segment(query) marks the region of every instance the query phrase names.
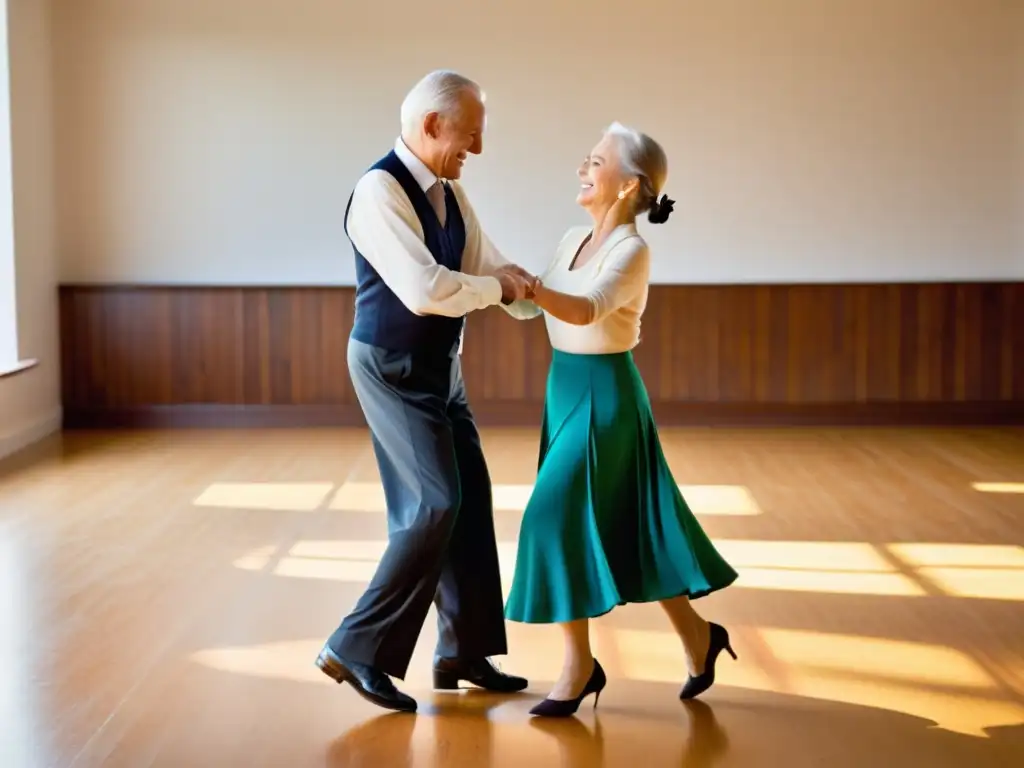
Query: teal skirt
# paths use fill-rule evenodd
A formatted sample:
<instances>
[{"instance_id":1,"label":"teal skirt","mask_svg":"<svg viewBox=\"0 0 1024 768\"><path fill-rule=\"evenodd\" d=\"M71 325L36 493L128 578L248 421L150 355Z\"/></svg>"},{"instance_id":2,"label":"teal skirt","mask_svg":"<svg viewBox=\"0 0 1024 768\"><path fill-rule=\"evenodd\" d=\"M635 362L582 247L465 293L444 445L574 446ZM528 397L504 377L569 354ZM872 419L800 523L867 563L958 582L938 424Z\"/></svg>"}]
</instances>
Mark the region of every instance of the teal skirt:
<instances>
[{"instance_id":1,"label":"teal skirt","mask_svg":"<svg viewBox=\"0 0 1024 768\"><path fill-rule=\"evenodd\" d=\"M557 623L596 617L626 603L642 603L684 596L699 598L734 583L738 575L718 553L682 497L664 457L646 390L631 353L580 355L555 351L548 376L537 480L521 524L514 577L505 612L509 620L528 623Z\"/></svg>"}]
</instances>

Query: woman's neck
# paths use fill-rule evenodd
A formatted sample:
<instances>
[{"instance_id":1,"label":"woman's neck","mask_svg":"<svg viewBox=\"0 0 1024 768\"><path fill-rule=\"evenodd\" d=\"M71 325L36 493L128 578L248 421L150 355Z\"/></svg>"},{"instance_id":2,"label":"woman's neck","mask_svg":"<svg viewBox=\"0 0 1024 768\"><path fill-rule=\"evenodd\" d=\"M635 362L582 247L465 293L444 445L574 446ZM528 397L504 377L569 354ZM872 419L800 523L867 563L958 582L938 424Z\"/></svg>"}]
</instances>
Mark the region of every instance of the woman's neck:
<instances>
[{"instance_id":1,"label":"woman's neck","mask_svg":"<svg viewBox=\"0 0 1024 768\"><path fill-rule=\"evenodd\" d=\"M600 244L613 230L622 225L635 223L635 217L627 205L617 203L602 210L590 210L593 222L592 244Z\"/></svg>"}]
</instances>

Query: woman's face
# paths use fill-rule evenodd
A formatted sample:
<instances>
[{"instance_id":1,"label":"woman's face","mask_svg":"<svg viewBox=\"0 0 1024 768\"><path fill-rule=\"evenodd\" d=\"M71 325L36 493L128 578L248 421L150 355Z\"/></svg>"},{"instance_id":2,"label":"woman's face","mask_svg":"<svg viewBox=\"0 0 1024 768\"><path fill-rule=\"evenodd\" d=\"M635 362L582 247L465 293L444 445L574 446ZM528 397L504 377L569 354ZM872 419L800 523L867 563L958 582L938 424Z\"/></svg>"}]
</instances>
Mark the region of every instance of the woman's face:
<instances>
[{"instance_id":1,"label":"woman's face","mask_svg":"<svg viewBox=\"0 0 1024 768\"><path fill-rule=\"evenodd\" d=\"M578 170L581 186L576 202L584 208L606 208L616 203L620 191L628 192L628 181L624 176L620 167L617 143L607 134L591 151Z\"/></svg>"}]
</instances>

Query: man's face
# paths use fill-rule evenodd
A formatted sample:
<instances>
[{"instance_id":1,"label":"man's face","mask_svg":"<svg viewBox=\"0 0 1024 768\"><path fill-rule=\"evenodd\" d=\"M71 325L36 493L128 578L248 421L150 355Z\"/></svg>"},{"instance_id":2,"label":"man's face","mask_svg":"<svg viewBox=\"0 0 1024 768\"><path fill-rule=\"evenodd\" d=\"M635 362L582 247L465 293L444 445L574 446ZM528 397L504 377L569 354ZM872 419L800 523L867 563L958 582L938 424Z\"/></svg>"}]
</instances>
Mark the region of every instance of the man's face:
<instances>
[{"instance_id":1,"label":"man's face","mask_svg":"<svg viewBox=\"0 0 1024 768\"><path fill-rule=\"evenodd\" d=\"M483 104L476 96L467 93L463 97L461 107L453 116L443 117L433 113L427 116L424 127L429 142L432 161L432 169L439 177L447 179L460 179L464 162L469 154L479 155L482 151L482 141L485 118L485 109Z\"/></svg>"}]
</instances>

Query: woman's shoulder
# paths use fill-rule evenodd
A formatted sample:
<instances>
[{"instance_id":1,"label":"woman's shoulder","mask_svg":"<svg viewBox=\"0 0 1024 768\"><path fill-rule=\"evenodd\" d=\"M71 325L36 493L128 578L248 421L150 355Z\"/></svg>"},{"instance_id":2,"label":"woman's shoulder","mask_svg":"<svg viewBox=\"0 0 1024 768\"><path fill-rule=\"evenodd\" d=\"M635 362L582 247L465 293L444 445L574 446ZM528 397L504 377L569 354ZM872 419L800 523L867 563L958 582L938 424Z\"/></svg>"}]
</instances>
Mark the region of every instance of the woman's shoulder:
<instances>
[{"instance_id":1,"label":"woman's shoulder","mask_svg":"<svg viewBox=\"0 0 1024 768\"><path fill-rule=\"evenodd\" d=\"M629 259L646 257L649 253L649 249L648 244L644 237L634 228L631 228L622 234L620 239L609 248L609 255L617 259Z\"/></svg>"},{"instance_id":2,"label":"woman's shoulder","mask_svg":"<svg viewBox=\"0 0 1024 768\"><path fill-rule=\"evenodd\" d=\"M639 275L647 275L649 271L650 256L647 241L633 229L620 234L618 238L606 248L597 269L600 273L607 267L619 273L629 273Z\"/></svg>"},{"instance_id":3,"label":"woman's shoulder","mask_svg":"<svg viewBox=\"0 0 1024 768\"><path fill-rule=\"evenodd\" d=\"M623 246L633 250L648 250L648 244L645 238L634 229L623 239Z\"/></svg>"}]
</instances>

